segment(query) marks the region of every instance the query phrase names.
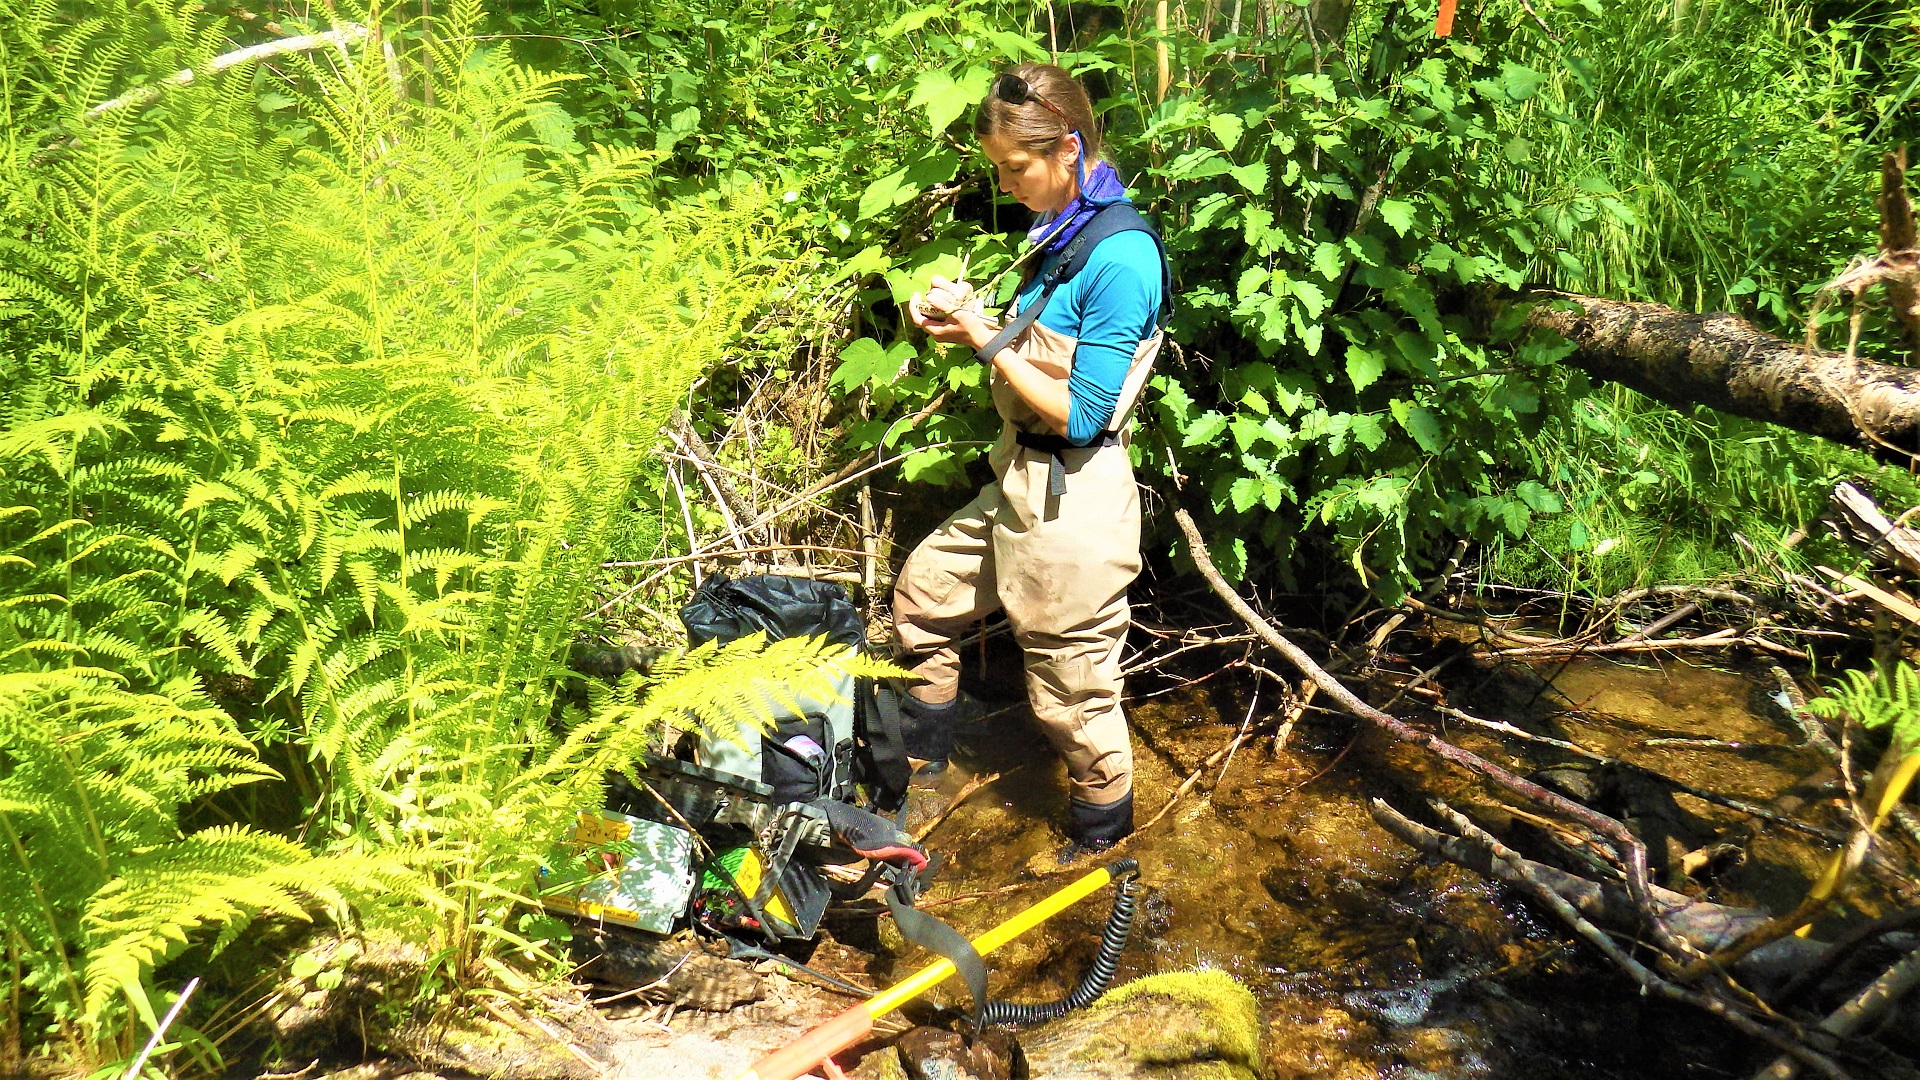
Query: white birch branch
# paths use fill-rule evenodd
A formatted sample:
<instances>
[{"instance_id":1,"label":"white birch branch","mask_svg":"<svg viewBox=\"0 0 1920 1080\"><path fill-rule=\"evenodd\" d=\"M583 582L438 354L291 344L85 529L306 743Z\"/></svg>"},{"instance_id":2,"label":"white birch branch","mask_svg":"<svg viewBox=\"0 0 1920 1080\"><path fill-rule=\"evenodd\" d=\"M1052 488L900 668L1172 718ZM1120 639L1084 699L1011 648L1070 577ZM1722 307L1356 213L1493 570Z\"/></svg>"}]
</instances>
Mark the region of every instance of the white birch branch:
<instances>
[{"instance_id":1,"label":"white birch branch","mask_svg":"<svg viewBox=\"0 0 1920 1080\"><path fill-rule=\"evenodd\" d=\"M209 73L218 73L252 61L329 46L343 50L365 39L370 32L365 25L349 23L337 29L323 33L294 36L238 49L218 56L209 61L204 70ZM118 109L141 107L157 99L167 86L189 85L200 74L189 67L159 82L134 89L121 96L94 106L88 110L87 117L92 120Z\"/></svg>"}]
</instances>

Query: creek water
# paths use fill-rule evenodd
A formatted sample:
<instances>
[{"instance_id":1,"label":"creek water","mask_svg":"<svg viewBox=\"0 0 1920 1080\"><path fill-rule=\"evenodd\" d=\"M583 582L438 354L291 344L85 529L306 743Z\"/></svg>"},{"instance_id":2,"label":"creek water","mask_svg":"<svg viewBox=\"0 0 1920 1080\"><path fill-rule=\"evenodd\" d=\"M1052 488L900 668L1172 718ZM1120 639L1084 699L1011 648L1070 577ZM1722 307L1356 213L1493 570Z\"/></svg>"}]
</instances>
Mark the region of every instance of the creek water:
<instances>
[{"instance_id":1,"label":"creek water","mask_svg":"<svg viewBox=\"0 0 1920 1080\"><path fill-rule=\"evenodd\" d=\"M1453 865L1431 863L1376 826L1365 807L1376 796L1410 813L1435 792L1501 833L1528 827L1484 783L1334 714L1309 711L1280 748L1266 735L1250 740L1126 849L1142 865L1145 898L1119 978L1198 967L1224 968L1253 989L1262 1005L1269 1070L1276 1077L1611 1077L1744 1075L1749 1047L1704 1014L1643 1000L1625 978L1500 887ZM1564 665L1483 670L1449 682L1449 698L1457 706L1640 764L1695 786L1759 803L1775 798L1823 764L1797 742L1761 678L1693 663L1622 664L1589 658ZM949 859L929 903L969 935L985 928L1066 881L1025 870L1059 845L1066 784L1059 760L1025 716L1012 657L996 657L999 674L982 688L1007 710L961 735L948 792L970 773L1002 773L939 826L928 842ZM1278 704L1220 678L1134 701L1137 822L1146 822L1194 767L1229 741L1250 712L1257 729ZM1103 893L990 957L994 996L1030 1002L1063 997L1090 961L1107 908ZM1806 890L1821 854L1769 829L1700 873L1706 884L1665 881L1717 902L1788 909ZM1748 819L1681 794L1661 812L1640 810L1674 856ZM1523 774L1569 763L1569 756L1450 725L1455 741ZM1649 739L1719 740L1723 746L1645 745Z\"/></svg>"}]
</instances>

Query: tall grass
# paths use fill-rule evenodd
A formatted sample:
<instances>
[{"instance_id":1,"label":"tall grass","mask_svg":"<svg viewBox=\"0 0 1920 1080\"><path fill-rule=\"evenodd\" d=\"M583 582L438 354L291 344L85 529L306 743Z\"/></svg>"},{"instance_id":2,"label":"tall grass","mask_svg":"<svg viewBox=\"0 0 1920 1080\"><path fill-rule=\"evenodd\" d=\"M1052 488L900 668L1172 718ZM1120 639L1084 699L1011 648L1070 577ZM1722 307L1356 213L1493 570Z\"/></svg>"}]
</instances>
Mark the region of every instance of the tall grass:
<instances>
[{"instance_id":1,"label":"tall grass","mask_svg":"<svg viewBox=\"0 0 1920 1080\"><path fill-rule=\"evenodd\" d=\"M1776 333L1798 338L1813 294L1856 254L1874 246L1880 152L1920 130L1909 91L1919 74L1909 16L1864 4L1852 9L1786 0L1713 0L1706 2L1557 9L1546 17L1563 42L1539 41L1543 65L1552 75L1519 131L1539 167L1529 171L1524 193L1536 216L1559 239L1559 251L1533 268L1540 278L1569 290L1661 303L1685 310L1732 310ZM1618 387L1589 397L1542 429L1533 452L1555 475L1571 512L1491 551L1486 573L1497 579L1608 591L1651 581L1693 581L1771 574L1775 564L1795 561L1777 543L1816 517L1833 481L1849 475L1874 475L1900 499L1920 497L1911 484L1859 454L1765 425L1700 410L1675 410ZM1862 349L1890 360L1901 354L1890 319L1869 317Z\"/></svg>"}]
</instances>

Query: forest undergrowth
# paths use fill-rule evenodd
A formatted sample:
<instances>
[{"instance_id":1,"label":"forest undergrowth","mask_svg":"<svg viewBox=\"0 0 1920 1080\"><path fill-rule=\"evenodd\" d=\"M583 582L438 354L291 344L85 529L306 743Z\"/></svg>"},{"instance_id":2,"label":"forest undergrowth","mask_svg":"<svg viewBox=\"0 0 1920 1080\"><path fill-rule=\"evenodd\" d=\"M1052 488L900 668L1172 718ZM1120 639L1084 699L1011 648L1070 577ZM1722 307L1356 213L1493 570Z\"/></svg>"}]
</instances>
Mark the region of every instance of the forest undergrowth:
<instances>
[{"instance_id":1,"label":"forest undergrowth","mask_svg":"<svg viewBox=\"0 0 1920 1080\"><path fill-rule=\"evenodd\" d=\"M423 942L429 960L413 999L429 1011L551 970L561 926L527 911L537 846L670 725L752 723L755 682L806 681L828 662L806 642L685 652L581 704L555 705L570 650L585 637L670 644L696 565L804 567L883 595L913 505L970 483L994 428L980 365L909 334L900 307L934 272L983 280L1005 267L1027 216L997 196L963 125L994 71L1014 59L1056 59L1090 80L1121 172L1163 228L1178 280L1177 355L1157 378L1135 444L1161 566L1186 565L1168 509L1198 514L1226 578L1271 590L1337 573L1327 591L1397 603L1468 540L1481 582L1603 596L1655 584L1763 583L1848 554L1810 528L1836 479L1867 476L1892 506L1920 505L1920 484L1851 450L1704 410L1678 412L1560 365L1568 346L1510 325L1471 326L1463 293L1536 284L1742 315L1797 338L1820 288L1872 242L1879 152L1920 132L1914 25L1898 6L1744 0L1636 8L1578 1L1474 7L1443 41L1427 3L1102 5L855 4L453 5L430 14L377 7L0 0L0 828L0 907L12 980L0 1063L73 1074L125 1068L180 985L261 918L306 919ZM169 1048L172 1072L217 1071L233 1021L203 1033L189 1011ZM1859 348L1889 360L1905 354L1895 321L1869 311ZM210 61L261 41L283 47L231 66Z\"/></svg>"}]
</instances>

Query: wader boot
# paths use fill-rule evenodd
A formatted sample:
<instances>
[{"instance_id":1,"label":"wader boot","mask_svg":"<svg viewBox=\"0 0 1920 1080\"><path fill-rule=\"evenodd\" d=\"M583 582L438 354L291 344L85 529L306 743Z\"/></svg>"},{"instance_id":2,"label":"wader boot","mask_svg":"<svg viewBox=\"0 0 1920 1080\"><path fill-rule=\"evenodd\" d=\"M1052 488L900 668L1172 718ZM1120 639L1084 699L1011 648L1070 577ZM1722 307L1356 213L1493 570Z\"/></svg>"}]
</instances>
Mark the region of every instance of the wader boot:
<instances>
[{"instance_id":1,"label":"wader boot","mask_svg":"<svg viewBox=\"0 0 1920 1080\"><path fill-rule=\"evenodd\" d=\"M909 692L901 697L901 726L903 741L909 759L916 764L909 785L918 788L930 788L938 785L949 764L956 730L980 718L985 713L981 703L966 692L957 692L952 699L937 704L924 701Z\"/></svg>"},{"instance_id":2,"label":"wader boot","mask_svg":"<svg viewBox=\"0 0 1920 1080\"><path fill-rule=\"evenodd\" d=\"M1057 851L1056 860L1063 865L1089 855L1110 849L1134 831L1132 792L1118 800L1104 805L1091 803L1075 798L1069 799L1067 832L1068 842Z\"/></svg>"}]
</instances>

